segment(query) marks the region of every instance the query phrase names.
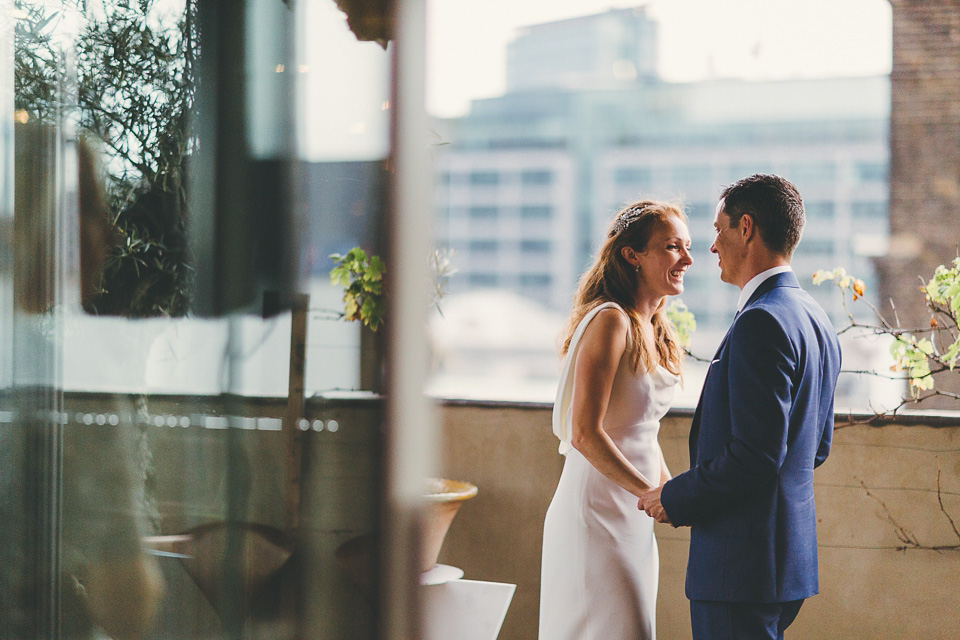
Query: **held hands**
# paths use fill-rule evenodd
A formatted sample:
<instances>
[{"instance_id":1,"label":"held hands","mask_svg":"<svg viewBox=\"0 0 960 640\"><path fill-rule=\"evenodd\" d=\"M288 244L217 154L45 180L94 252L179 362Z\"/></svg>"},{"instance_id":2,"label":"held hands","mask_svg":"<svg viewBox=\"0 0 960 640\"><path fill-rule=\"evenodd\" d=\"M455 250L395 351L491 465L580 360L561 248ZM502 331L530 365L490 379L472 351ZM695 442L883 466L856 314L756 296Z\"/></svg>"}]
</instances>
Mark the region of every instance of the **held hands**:
<instances>
[{"instance_id":1,"label":"held hands","mask_svg":"<svg viewBox=\"0 0 960 640\"><path fill-rule=\"evenodd\" d=\"M672 525L660 501L662 486L643 494L638 501L638 509L644 511L658 522Z\"/></svg>"}]
</instances>

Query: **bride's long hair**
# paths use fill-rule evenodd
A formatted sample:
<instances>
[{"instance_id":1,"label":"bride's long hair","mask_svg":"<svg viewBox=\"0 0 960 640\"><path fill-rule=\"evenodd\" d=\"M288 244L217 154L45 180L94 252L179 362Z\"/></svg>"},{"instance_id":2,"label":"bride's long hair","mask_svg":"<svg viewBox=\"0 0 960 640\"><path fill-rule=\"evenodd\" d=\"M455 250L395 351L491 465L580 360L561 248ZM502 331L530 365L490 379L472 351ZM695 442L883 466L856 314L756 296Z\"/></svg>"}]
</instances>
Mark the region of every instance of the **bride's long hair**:
<instances>
[{"instance_id":1,"label":"bride's long hair","mask_svg":"<svg viewBox=\"0 0 960 640\"><path fill-rule=\"evenodd\" d=\"M666 316L665 303L661 304L652 317L653 339L642 329L640 317L636 310L638 294L638 272L621 254L622 248L628 246L639 252L645 250L653 231L666 223L670 217L676 217L686 223L687 217L679 206L670 203L642 200L624 207L612 221L606 239L594 263L582 276L574 300L573 309L562 337L562 353L567 354L574 331L588 312L604 302L617 302L628 314L632 338L627 347L631 369L636 372L642 363L645 372L652 371L659 364L675 375L681 375L684 352L678 341L674 328Z\"/></svg>"}]
</instances>

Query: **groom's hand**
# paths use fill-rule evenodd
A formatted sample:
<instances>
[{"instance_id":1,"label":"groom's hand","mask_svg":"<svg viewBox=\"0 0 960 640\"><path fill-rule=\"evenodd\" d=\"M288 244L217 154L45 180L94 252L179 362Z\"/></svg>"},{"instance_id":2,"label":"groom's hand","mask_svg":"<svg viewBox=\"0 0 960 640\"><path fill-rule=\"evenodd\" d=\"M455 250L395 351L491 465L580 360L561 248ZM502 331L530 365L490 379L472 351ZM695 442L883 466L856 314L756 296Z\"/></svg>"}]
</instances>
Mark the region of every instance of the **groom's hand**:
<instances>
[{"instance_id":1,"label":"groom's hand","mask_svg":"<svg viewBox=\"0 0 960 640\"><path fill-rule=\"evenodd\" d=\"M662 486L645 493L639 500L638 508L644 511L658 522L665 524L672 524L669 519L661 503L660 497Z\"/></svg>"}]
</instances>

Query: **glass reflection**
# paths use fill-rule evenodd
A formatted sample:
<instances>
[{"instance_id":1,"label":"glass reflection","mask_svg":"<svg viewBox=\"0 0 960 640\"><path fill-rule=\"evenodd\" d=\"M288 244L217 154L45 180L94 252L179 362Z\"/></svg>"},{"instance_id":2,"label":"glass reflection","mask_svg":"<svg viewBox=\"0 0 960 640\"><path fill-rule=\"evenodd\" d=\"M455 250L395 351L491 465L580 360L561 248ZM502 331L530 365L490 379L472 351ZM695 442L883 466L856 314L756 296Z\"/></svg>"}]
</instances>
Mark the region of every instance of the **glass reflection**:
<instances>
[{"instance_id":1,"label":"glass reflection","mask_svg":"<svg viewBox=\"0 0 960 640\"><path fill-rule=\"evenodd\" d=\"M205 1L114 3L23 1L2 4L4 37L0 74L0 378L0 530L8 541L0 559L0 636L34 638L375 637L377 630L378 535L383 431L380 401L370 394L329 394L361 386L361 351L374 371L382 368L380 345L362 343L359 327L338 321L341 292L329 284L330 254L358 246L382 253L389 130L389 56L383 44L358 41L334 2L306 3L255 0L229 5Z\"/></svg>"}]
</instances>

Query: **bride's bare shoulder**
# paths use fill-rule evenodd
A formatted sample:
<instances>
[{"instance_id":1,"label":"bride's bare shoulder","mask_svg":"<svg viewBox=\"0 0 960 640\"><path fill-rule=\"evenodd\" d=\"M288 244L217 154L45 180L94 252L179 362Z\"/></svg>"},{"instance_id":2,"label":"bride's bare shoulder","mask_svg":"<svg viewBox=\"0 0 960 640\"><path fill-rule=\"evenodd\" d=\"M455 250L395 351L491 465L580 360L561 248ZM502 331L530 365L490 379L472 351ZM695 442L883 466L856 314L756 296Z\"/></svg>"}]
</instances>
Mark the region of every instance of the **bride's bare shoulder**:
<instances>
[{"instance_id":1,"label":"bride's bare shoulder","mask_svg":"<svg viewBox=\"0 0 960 640\"><path fill-rule=\"evenodd\" d=\"M608 339L622 336L626 336L629 331L630 325L629 321L625 312L618 307L610 307L599 310L587 328L585 337L590 337L603 339L604 337Z\"/></svg>"}]
</instances>

